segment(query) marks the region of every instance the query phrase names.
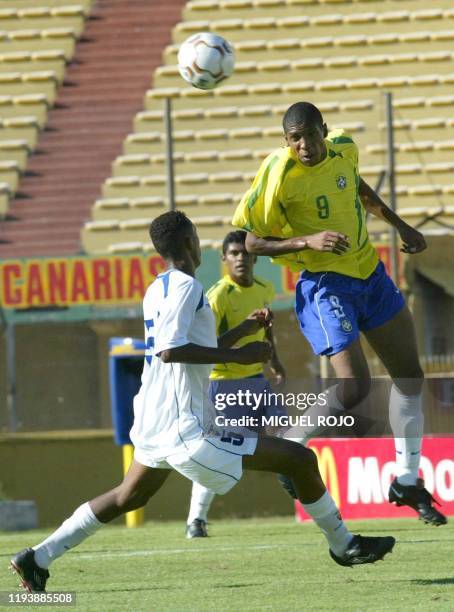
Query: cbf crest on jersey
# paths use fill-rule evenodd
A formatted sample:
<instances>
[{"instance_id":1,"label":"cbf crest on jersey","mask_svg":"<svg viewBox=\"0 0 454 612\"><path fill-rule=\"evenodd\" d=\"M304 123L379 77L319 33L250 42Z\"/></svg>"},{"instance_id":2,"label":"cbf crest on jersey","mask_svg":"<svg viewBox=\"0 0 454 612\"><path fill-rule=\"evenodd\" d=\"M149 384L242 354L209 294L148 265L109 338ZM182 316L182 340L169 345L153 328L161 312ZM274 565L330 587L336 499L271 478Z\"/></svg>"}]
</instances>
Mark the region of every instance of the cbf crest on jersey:
<instances>
[{"instance_id":1,"label":"cbf crest on jersey","mask_svg":"<svg viewBox=\"0 0 454 612\"><path fill-rule=\"evenodd\" d=\"M347 180L345 176L343 175L338 175L336 178L336 183L338 188L341 190L345 189L347 185Z\"/></svg>"}]
</instances>

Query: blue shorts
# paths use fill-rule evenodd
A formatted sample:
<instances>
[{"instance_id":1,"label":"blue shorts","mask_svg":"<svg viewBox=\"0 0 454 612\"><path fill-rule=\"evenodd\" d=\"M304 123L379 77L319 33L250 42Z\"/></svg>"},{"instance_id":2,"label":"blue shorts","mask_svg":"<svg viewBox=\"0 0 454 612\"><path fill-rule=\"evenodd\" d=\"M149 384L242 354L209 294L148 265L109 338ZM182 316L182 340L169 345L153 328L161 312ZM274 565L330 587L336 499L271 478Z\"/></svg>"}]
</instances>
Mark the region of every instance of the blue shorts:
<instances>
[{"instance_id":1,"label":"blue shorts","mask_svg":"<svg viewBox=\"0 0 454 612\"><path fill-rule=\"evenodd\" d=\"M301 330L312 347L315 354L331 356L340 352L359 337L359 332L369 330L380 326L393 318L405 305L403 296L385 270L384 263L380 261L373 273L365 280L350 277L332 272L312 273L304 270L297 283L295 309Z\"/></svg>"}]
</instances>

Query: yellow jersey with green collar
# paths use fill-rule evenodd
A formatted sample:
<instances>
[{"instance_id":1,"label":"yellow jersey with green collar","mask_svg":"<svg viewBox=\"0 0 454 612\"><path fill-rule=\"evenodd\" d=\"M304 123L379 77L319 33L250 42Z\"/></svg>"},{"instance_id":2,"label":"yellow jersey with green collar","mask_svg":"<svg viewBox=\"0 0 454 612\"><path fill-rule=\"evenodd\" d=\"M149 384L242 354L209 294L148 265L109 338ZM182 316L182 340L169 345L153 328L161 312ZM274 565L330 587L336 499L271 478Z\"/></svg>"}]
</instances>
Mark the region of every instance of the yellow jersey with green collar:
<instances>
[{"instance_id":1,"label":"yellow jersey with green collar","mask_svg":"<svg viewBox=\"0 0 454 612\"><path fill-rule=\"evenodd\" d=\"M216 319L217 334L220 336L244 321L252 311L265 307L270 306L275 296L274 285L269 281L260 277L254 276L253 283L249 288L241 286L231 279L229 275L225 275L207 291L207 297ZM215 364L210 376L211 379L236 379L248 377L263 373L263 364L259 363L246 365L233 363L226 364ZM254 341L263 341L265 337L265 330L261 329L255 333L242 338L234 346L239 347Z\"/></svg>"},{"instance_id":2,"label":"yellow jersey with green collar","mask_svg":"<svg viewBox=\"0 0 454 612\"><path fill-rule=\"evenodd\" d=\"M341 255L307 249L299 252L273 257L272 262L287 266L295 271L306 269L311 272L335 272L357 278L365 279L373 272L379 260L375 249L370 242L366 226L365 211L359 197L358 149L351 137L342 130L332 130L325 140L327 151L326 158L316 166L307 167L300 163L296 153L289 147L277 149L264 160L249 190L245 193L234 214L232 224L262 237L288 238L313 234L328 230L343 233L349 237L350 249Z\"/></svg>"}]
</instances>

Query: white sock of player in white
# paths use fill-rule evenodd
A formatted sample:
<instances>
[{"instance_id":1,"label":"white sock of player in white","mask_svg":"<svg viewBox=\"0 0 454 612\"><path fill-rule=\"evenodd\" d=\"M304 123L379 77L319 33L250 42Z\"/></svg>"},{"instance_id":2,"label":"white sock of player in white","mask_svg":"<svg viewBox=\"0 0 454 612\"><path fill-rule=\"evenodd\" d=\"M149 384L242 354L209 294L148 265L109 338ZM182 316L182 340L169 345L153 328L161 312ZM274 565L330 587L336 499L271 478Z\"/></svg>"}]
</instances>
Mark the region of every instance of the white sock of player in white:
<instances>
[{"instance_id":1,"label":"white sock of player in white","mask_svg":"<svg viewBox=\"0 0 454 612\"><path fill-rule=\"evenodd\" d=\"M187 523L189 525L196 519L200 519L207 522L207 513L216 494L212 491L195 482L193 482L190 507Z\"/></svg>"},{"instance_id":2,"label":"white sock of player in white","mask_svg":"<svg viewBox=\"0 0 454 612\"><path fill-rule=\"evenodd\" d=\"M308 504L302 504L305 511L311 516L327 539L330 548L335 555L340 556L345 552L353 536L348 530L342 519L339 511L333 499L327 490L318 501Z\"/></svg>"},{"instance_id":3,"label":"white sock of player in white","mask_svg":"<svg viewBox=\"0 0 454 612\"><path fill-rule=\"evenodd\" d=\"M397 469L396 474L398 482L403 485L415 485L417 481L421 455L422 438L424 429L424 417L422 409L421 394L415 395L405 395L393 384L390 395L389 412L390 423L394 436Z\"/></svg>"},{"instance_id":4,"label":"white sock of player in white","mask_svg":"<svg viewBox=\"0 0 454 612\"><path fill-rule=\"evenodd\" d=\"M75 512L52 534L45 540L33 548L35 552L34 558L37 565L46 570L53 561L62 555L68 550L75 547L87 538L92 535L101 527L106 524L99 521L95 516L88 502L86 502L75 510Z\"/></svg>"}]
</instances>

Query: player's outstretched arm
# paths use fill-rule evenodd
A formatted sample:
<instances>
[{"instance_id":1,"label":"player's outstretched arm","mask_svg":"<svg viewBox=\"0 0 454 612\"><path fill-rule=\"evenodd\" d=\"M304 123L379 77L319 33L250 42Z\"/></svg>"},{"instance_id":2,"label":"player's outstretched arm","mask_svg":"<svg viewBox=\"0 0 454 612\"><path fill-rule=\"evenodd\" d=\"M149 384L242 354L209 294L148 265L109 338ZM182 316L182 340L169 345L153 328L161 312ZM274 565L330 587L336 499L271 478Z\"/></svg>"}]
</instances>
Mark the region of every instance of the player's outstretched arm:
<instances>
[{"instance_id":1,"label":"player's outstretched arm","mask_svg":"<svg viewBox=\"0 0 454 612\"><path fill-rule=\"evenodd\" d=\"M233 362L243 364L252 364L262 362L267 362L271 356L271 346L266 342L251 342L239 348L227 348L207 347L191 343L181 346L164 350L157 356L165 363L183 363L202 364L225 363Z\"/></svg>"},{"instance_id":2,"label":"player's outstretched arm","mask_svg":"<svg viewBox=\"0 0 454 612\"><path fill-rule=\"evenodd\" d=\"M359 194L362 203L366 210L375 216L395 227L401 238L403 243L402 252L413 254L425 250L427 246L423 235L418 231L410 226L406 223L382 201L378 194L360 177Z\"/></svg>"},{"instance_id":3,"label":"player's outstretched arm","mask_svg":"<svg viewBox=\"0 0 454 612\"><path fill-rule=\"evenodd\" d=\"M242 323L228 331L218 338L218 347L223 348L229 348L235 344L239 340L244 337L257 332L261 328L267 328L271 327L273 315L269 308L261 308L253 311Z\"/></svg>"},{"instance_id":4,"label":"player's outstretched arm","mask_svg":"<svg viewBox=\"0 0 454 612\"><path fill-rule=\"evenodd\" d=\"M247 232L246 243L246 249L251 253L273 257L310 249L318 251L331 252L339 255L345 252L349 249L349 241L347 236L338 232L328 230L311 235L283 239L272 237L260 237L251 232Z\"/></svg>"}]
</instances>

